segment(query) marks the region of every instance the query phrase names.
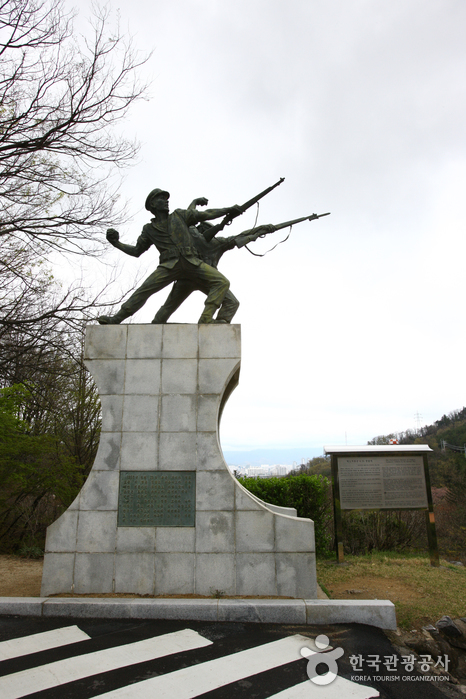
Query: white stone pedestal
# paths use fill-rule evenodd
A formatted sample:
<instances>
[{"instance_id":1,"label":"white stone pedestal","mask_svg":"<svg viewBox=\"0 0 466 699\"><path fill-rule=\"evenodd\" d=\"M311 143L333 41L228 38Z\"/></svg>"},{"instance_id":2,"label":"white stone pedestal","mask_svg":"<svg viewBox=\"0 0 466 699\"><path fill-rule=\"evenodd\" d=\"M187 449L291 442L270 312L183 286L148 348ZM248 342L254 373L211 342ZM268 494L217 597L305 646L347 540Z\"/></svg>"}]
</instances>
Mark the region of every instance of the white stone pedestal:
<instances>
[{"instance_id":1,"label":"white stone pedestal","mask_svg":"<svg viewBox=\"0 0 466 699\"><path fill-rule=\"evenodd\" d=\"M48 528L41 595L45 596L58 593L137 593L143 595L185 594L212 595L275 595L302 598L317 598L313 521L296 517L295 510L267 505L245 490L228 471L219 444L218 427L223 406L238 381L240 362L240 325L148 325L88 326L86 340L86 363L97 384L102 404L102 432L97 457L86 483L69 509ZM193 526L118 526L119 486L121 472L135 471L195 472L195 509Z\"/></svg>"}]
</instances>

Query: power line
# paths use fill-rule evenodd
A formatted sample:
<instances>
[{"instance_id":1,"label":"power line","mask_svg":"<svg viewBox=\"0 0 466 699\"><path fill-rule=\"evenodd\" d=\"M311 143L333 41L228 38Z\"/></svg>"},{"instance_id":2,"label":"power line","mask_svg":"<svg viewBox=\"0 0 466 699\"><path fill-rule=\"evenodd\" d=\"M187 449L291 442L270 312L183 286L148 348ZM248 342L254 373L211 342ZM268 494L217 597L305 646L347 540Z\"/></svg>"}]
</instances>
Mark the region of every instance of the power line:
<instances>
[{"instance_id":1,"label":"power line","mask_svg":"<svg viewBox=\"0 0 466 699\"><path fill-rule=\"evenodd\" d=\"M448 443L444 440L440 440L442 441L440 442L442 451L445 451L446 448L458 452L464 452L464 453L466 457L466 447L465 443L463 446L452 445Z\"/></svg>"}]
</instances>

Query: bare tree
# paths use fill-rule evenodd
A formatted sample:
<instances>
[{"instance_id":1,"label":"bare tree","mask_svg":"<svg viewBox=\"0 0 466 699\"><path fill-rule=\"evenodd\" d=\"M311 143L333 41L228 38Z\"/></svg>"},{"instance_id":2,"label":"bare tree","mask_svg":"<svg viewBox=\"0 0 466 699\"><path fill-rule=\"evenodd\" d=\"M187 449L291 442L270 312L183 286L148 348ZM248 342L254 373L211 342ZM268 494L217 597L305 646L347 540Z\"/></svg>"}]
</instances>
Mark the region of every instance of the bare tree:
<instances>
[{"instance_id":1,"label":"bare tree","mask_svg":"<svg viewBox=\"0 0 466 699\"><path fill-rule=\"evenodd\" d=\"M98 10L93 19L91 39L79 39L73 31L73 17L65 12L62 0L0 0L0 240L12 239L19 248L28 243L37 246L36 253L42 256L53 250L70 251L88 254L95 253L99 246L95 239L96 231L118 221L122 212L117 210L117 191L112 187L110 173L128 164L137 153L137 144L120 136L112 127L125 116L133 103L143 95L145 86L138 83L137 72L146 59L139 59L128 41L118 32L110 32L108 10Z\"/></svg>"},{"instance_id":2,"label":"bare tree","mask_svg":"<svg viewBox=\"0 0 466 699\"><path fill-rule=\"evenodd\" d=\"M0 278L0 387L21 383L29 371L34 372L37 363L45 367L50 367L49 356L56 352L73 358L76 353L76 339L81 337L84 321L95 317L96 309L108 306L105 295L112 281L96 293L88 289L80 276L64 288L54 277L47 262L41 258L42 246L39 241L34 244L19 244L16 239L6 236L1 241Z\"/></svg>"},{"instance_id":3,"label":"bare tree","mask_svg":"<svg viewBox=\"0 0 466 699\"><path fill-rule=\"evenodd\" d=\"M73 17L65 12L63 0L0 0L0 390L0 482L0 539L22 543L29 534L33 541L77 493L93 462L100 430L100 405L95 387L84 367L82 356L83 321L94 314L97 306L106 305L101 294L95 296L78 278L65 289L52 277L50 263L56 253L98 254L101 248L96 233L120 221L124 211L119 206L114 174L131 162L137 152L137 145L114 129L146 88L137 82L138 68L144 63L118 31L112 33L107 10L96 11L91 39L80 39L73 31ZM14 410L7 408L10 401L16 401Z\"/></svg>"}]
</instances>

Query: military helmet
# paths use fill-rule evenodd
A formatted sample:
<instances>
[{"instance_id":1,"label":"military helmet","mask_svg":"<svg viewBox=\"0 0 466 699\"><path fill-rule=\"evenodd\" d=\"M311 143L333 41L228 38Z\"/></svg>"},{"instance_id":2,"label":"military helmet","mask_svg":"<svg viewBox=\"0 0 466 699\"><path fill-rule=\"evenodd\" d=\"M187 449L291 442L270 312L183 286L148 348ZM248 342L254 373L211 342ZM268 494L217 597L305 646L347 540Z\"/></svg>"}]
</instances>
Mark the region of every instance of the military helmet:
<instances>
[{"instance_id":1,"label":"military helmet","mask_svg":"<svg viewBox=\"0 0 466 699\"><path fill-rule=\"evenodd\" d=\"M150 201L154 196L161 195L166 196L164 197L169 198L170 196L169 192L156 188L151 191L147 197L145 203L145 209L149 211L151 210L150 207Z\"/></svg>"}]
</instances>

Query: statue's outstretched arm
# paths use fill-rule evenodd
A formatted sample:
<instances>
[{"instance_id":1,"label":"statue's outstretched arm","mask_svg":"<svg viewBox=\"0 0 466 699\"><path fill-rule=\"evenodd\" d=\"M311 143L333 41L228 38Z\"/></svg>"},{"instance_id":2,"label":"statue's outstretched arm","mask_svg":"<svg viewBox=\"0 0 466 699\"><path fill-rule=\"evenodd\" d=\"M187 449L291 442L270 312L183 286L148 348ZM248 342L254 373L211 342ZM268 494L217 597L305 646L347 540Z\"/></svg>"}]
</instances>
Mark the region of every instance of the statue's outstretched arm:
<instances>
[{"instance_id":1,"label":"statue's outstretched arm","mask_svg":"<svg viewBox=\"0 0 466 699\"><path fill-rule=\"evenodd\" d=\"M106 235L107 240L111 243L112 246L120 250L129 255L134 257L138 257L145 252L147 248L139 244L139 240L135 246L126 244L120 242L119 237L119 233L114 229L108 229Z\"/></svg>"},{"instance_id":2,"label":"statue's outstretched arm","mask_svg":"<svg viewBox=\"0 0 466 699\"><path fill-rule=\"evenodd\" d=\"M224 216L230 216L235 217L241 214L243 211L241 207L237 205L233 205L235 206L225 208L217 209L208 209L202 212L198 211L196 212L198 217L199 217L199 221L207 221L215 219Z\"/></svg>"},{"instance_id":3,"label":"statue's outstretched arm","mask_svg":"<svg viewBox=\"0 0 466 699\"><path fill-rule=\"evenodd\" d=\"M267 234L274 232L277 228L272 224L265 224L257 227L257 228L246 230L239 234L235 239L235 243L236 247L240 248L250 243Z\"/></svg>"}]
</instances>

